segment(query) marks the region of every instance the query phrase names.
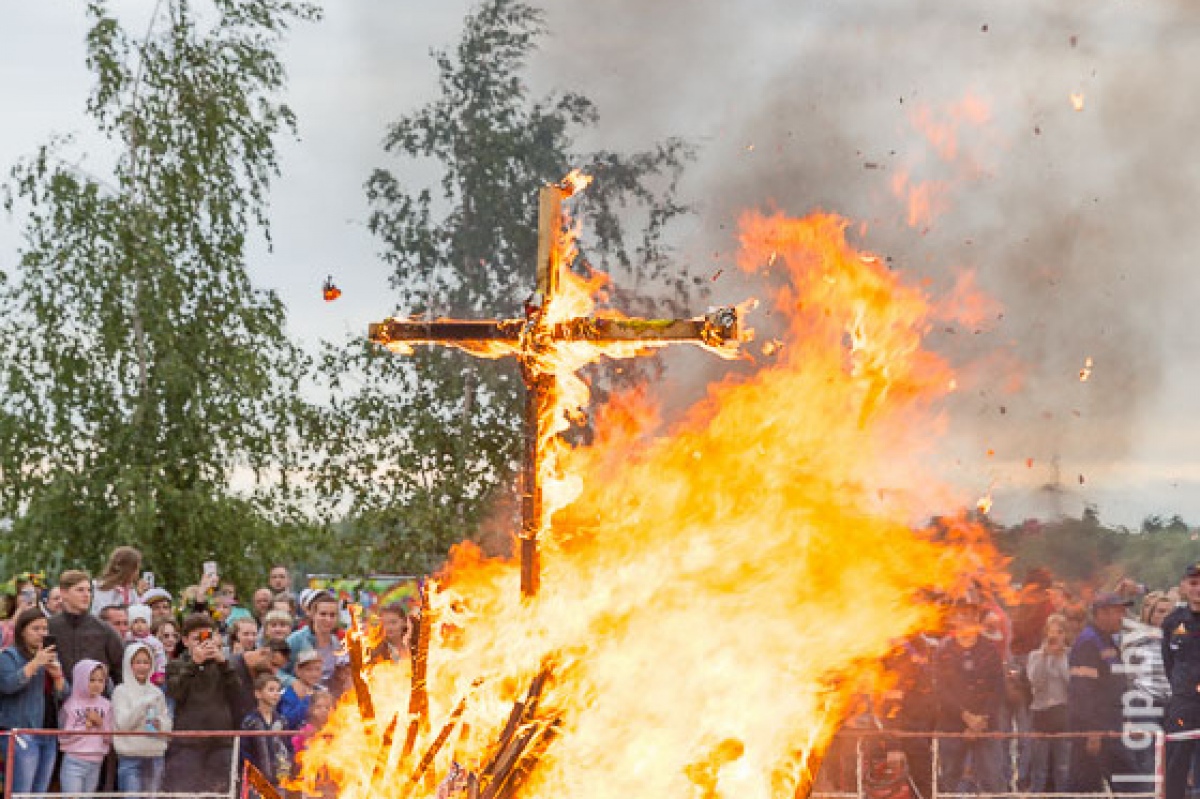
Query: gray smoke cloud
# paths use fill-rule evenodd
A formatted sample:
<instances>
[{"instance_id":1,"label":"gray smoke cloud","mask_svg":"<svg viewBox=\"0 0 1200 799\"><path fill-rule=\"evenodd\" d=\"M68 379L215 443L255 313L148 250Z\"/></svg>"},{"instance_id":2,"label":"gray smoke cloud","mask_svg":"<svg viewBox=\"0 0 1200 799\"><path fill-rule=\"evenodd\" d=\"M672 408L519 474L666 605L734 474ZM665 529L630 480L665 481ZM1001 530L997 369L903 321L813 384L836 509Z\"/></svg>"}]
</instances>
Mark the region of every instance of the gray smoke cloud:
<instances>
[{"instance_id":1,"label":"gray smoke cloud","mask_svg":"<svg viewBox=\"0 0 1200 799\"><path fill-rule=\"evenodd\" d=\"M1193 220L1200 202L1196 148L1200 117L1191 86L1200 69L1199 5L1182 2L1101 3L1067 7L1024 0L902 3L886 0L812 3L612 0L603 4L572 2L549 4L550 37L536 63L538 87L578 89L598 102L603 121L582 145L634 148L666 135L686 135L703 148L685 189L700 211L694 227L680 235L681 254L693 262L731 267L737 216L746 208L776 208L798 216L820 207L868 224L859 245L891 257L894 268L930 282L931 294L947 293L961 269L974 271L977 285L1001 307L979 325L938 327L931 344L965 367L965 389L952 404L954 436L945 447L967 481L1051 488L1051 510L1058 510L1063 490L1091 502L1139 458L1162 462L1138 473L1183 471L1197 437L1187 422L1187 395L1200 387L1185 364L1195 356L1181 336L1200 285L1192 264L1200 242ZM945 210L929 223L912 227L890 185L902 171L916 180L945 180ZM985 122L957 121L957 155L947 162L914 122L922 114L945 123L969 96L989 109ZM742 287L728 268L714 285L714 299L736 300ZM706 362L690 356L670 374L683 381ZM1078 380L1087 358L1094 363L1088 383ZM1071 94L1082 95L1082 110L1073 108Z\"/></svg>"}]
</instances>

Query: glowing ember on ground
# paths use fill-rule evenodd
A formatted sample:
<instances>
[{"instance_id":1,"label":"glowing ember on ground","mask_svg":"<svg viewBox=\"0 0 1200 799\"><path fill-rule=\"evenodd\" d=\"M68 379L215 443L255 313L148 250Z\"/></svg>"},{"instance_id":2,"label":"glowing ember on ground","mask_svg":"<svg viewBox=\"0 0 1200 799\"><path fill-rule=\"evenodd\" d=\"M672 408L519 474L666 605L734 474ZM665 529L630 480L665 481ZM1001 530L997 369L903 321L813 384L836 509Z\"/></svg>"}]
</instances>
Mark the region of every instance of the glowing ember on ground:
<instances>
[{"instance_id":1,"label":"glowing ember on ground","mask_svg":"<svg viewBox=\"0 0 1200 799\"><path fill-rule=\"evenodd\" d=\"M555 451L555 477L568 486L544 550L541 590L536 601L520 601L516 564L482 559L470 545L458 549L444 581L430 596L429 726L404 760L398 733L386 762L388 779L372 781L380 738L363 727L353 698L342 700L331 723L334 735L316 739L303 758L306 774L324 766L344 799L433 795L433 784L409 779L440 730L450 730L428 770L439 779L451 772L451 760L480 777L511 714L545 665L551 674L539 696L536 730L547 742L519 797L779 797L803 794L847 703L900 636L935 625L939 610L919 599L931 585L953 592L992 568L993 556L977 528L960 519L944 519L936 530L914 530L913 524L964 502L921 465L937 434L936 405L954 379L946 362L921 347L934 311L924 294L845 241L846 220L821 213L803 219L749 214L742 219L739 267L754 274L771 265L788 271L772 301L773 318L788 320L779 348L753 375L727 378L668 432L657 428L658 410L642 393L617 398L599 414L593 446ZM398 714L404 730L410 693L406 674L385 665L369 675L379 727ZM583 354L553 365L566 392L581 390L561 370L577 369ZM557 413L568 413L587 397L564 400ZM578 307L546 310L577 315Z\"/></svg>"}]
</instances>

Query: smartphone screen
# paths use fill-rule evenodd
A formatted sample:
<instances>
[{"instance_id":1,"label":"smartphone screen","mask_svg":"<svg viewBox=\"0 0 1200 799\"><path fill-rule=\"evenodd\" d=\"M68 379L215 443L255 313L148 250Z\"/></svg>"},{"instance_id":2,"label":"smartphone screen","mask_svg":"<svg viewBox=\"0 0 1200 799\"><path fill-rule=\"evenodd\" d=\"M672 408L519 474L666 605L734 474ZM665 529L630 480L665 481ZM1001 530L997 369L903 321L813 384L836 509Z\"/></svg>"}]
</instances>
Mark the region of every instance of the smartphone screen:
<instances>
[{"instance_id":1,"label":"smartphone screen","mask_svg":"<svg viewBox=\"0 0 1200 799\"><path fill-rule=\"evenodd\" d=\"M143 572L142 577L143 581L147 584L148 588L155 588L155 577L154 573L150 571L145 571L147 572Z\"/></svg>"},{"instance_id":2,"label":"smartphone screen","mask_svg":"<svg viewBox=\"0 0 1200 799\"><path fill-rule=\"evenodd\" d=\"M217 563L214 561L205 561L203 565L203 574L217 574L218 572Z\"/></svg>"},{"instance_id":3,"label":"smartphone screen","mask_svg":"<svg viewBox=\"0 0 1200 799\"><path fill-rule=\"evenodd\" d=\"M45 648L55 647L57 642L55 635L48 634L43 637L42 643L42 647Z\"/></svg>"}]
</instances>

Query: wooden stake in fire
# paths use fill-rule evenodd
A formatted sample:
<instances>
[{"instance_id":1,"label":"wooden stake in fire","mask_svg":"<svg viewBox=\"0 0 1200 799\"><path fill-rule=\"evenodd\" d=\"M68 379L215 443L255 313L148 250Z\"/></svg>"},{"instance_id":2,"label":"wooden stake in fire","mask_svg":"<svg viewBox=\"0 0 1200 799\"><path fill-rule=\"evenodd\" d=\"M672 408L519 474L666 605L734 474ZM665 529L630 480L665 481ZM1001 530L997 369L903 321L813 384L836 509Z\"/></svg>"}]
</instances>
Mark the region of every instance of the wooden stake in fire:
<instances>
[{"instance_id":1,"label":"wooden stake in fire","mask_svg":"<svg viewBox=\"0 0 1200 799\"><path fill-rule=\"evenodd\" d=\"M373 735L375 727L375 714L372 696L364 676L365 661L362 644L360 627L357 608L352 608L350 614L350 632L346 637L352 682L362 721L369 735Z\"/></svg>"},{"instance_id":2,"label":"wooden stake in fire","mask_svg":"<svg viewBox=\"0 0 1200 799\"><path fill-rule=\"evenodd\" d=\"M429 729L427 676L428 656L434 614L430 606L430 597L428 584L422 584L420 591L421 602L419 614L410 645L413 651L411 670L411 686L408 712L409 724L401 756L402 762L407 762L413 751L419 731Z\"/></svg>"},{"instance_id":3,"label":"wooden stake in fire","mask_svg":"<svg viewBox=\"0 0 1200 799\"><path fill-rule=\"evenodd\" d=\"M689 343L732 348L742 340L741 318L737 307L721 307L700 318L655 320L633 318L613 319L583 317L552 324L543 313L558 294L568 265L559 246L564 223L563 201L575 191L567 181L542 188L539 197L539 241L536 268L536 291L524 319L462 320L433 321L389 319L369 326L370 341L381 344L457 346L468 351L486 349L489 344L508 343L521 363L527 393L525 417L525 454L520 552L522 596L533 597L539 588L538 538L550 528L539 471L552 438L544 427L544 412L550 409L557 391L557 376L543 366L546 353L573 342L587 341L596 343L643 342L650 344Z\"/></svg>"}]
</instances>

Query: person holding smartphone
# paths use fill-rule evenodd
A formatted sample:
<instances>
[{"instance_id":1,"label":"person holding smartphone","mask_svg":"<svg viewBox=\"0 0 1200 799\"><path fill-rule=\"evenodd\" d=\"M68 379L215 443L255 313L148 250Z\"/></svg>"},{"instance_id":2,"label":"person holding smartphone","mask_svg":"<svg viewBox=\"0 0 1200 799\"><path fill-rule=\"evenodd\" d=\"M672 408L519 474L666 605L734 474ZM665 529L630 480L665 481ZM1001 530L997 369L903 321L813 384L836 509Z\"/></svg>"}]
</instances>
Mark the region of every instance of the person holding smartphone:
<instances>
[{"instance_id":1,"label":"person holding smartphone","mask_svg":"<svg viewBox=\"0 0 1200 799\"><path fill-rule=\"evenodd\" d=\"M57 727L57 703L67 699L69 687L58 659L53 639L49 636L46 617L38 607L22 610L16 617L14 645L0 652L0 728L53 729ZM23 736L18 746L14 747L12 791L18 793L47 793L57 754L57 745L54 735L39 736Z\"/></svg>"},{"instance_id":2,"label":"person holding smartphone","mask_svg":"<svg viewBox=\"0 0 1200 799\"><path fill-rule=\"evenodd\" d=\"M235 719L233 710L239 698L240 681L227 660L214 622L208 615L197 613L188 616L183 625L183 640L186 650L181 657L170 662L167 667L166 693L175 703L174 729L178 731L225 731L237 728L240 719ZM227 738L175 738L167 752L165 786L166 791L227 793L233 743Z\"/></svg>"}]
</instances>

